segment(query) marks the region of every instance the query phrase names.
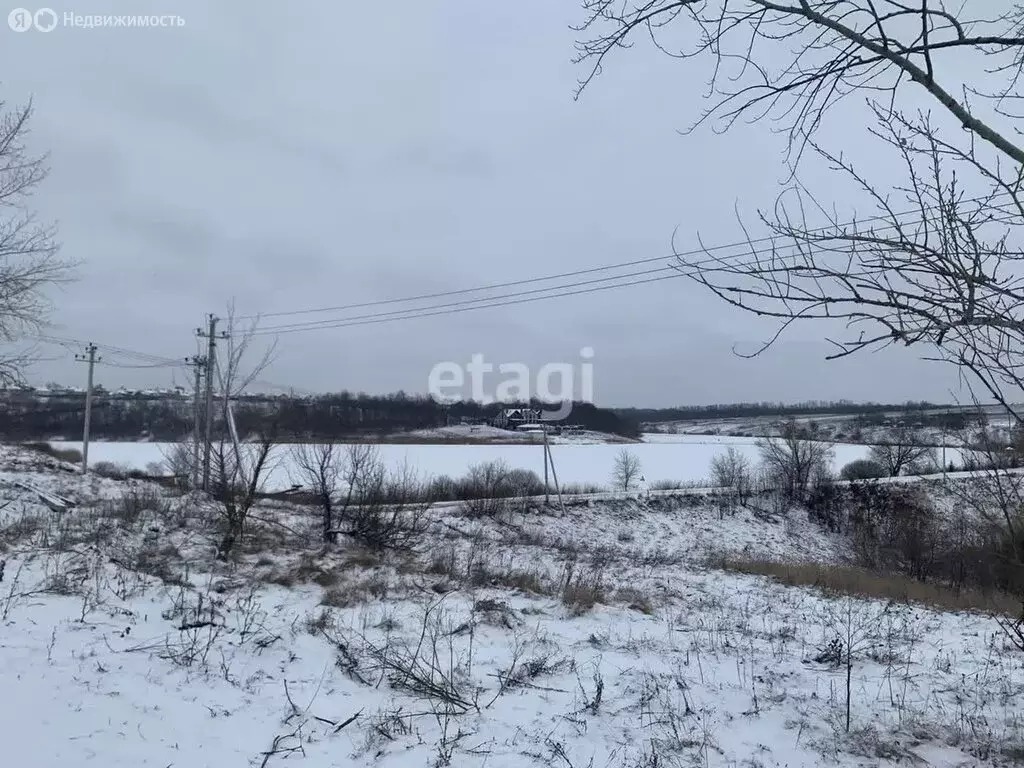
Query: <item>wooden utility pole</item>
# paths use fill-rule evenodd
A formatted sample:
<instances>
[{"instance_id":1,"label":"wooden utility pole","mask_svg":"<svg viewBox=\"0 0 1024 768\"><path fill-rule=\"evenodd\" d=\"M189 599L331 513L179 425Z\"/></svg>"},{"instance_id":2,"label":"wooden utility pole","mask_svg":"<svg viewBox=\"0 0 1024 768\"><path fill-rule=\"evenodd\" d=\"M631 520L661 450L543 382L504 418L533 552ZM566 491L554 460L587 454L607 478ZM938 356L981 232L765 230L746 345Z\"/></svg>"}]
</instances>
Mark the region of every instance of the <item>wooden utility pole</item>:
<instances>
[{"instance_id":1,"label":"wooden utility pole","mask_svg":"<svg viewBox=\"0 0 1024 768\"><path fill-rule=\"evenodd\" d=\"M219 319L211 313L208 317L207 329L198 328L196 332L198 337L207 339L208 345L205 368L206 374L205 401L204 448L202 488L205 492L209 490L211 453L212 447L213 397L213 379L218 366L215 354L216 342L218 338L227 339L229 334L223 332L218 335L216 328Z\"/></svg>"},{"instance_id":2,"label":"wooden utility pole","mask_svg":"<svg viewBox=\"0 0 1024 768\"><path fill-rule=\"evenodd\" d=\"M90 342L85 349L85 354L75 354L76 360L88 363L86 398L84 420L82 458L82 473L86 474L88 470L88 453L91 418L92 401L95 363L103 358L96 358L97 346Z\"/></svg>"},{"instance_id":3,"label":"wooden utility pole","mask_svg":"<svg viewBox=\"0 0 1024 768\"><path fill-rule=\"evenodd\" d=\"M547 431L544 429L543 438L544 464L544 477L545 499L545 505L550 504L549 483L549 468Z\"/></svg>"},{"instance_id":4,"label":"wooden utility pole","mask_svg":"<svg viewBox=\"0 0 1024 768\"><path fill-rule=\"evenodd\" d=\"M544 426L544 432L545 468L546 470L549 463L558 500L560 511L564 514L565 510L556 470L549 444L547 438L547 428ZM547 491L546 496L547 499Z\"/></svg>"},{"instance_id":5,"label":"wooden utility pole","mask_svg":"<svg viewBox=\"0 0 1024 768\"><path fill-rule=\"evenodd\" d=\"M191 486L195 491L199 486L199 450L201 434L200 428L202 420L201 401L201 384L207 358L200 356L194 356L186 359L187 363L193 367L194 377L193 412L193 442L191 454L190 471Z\"/></svg>"}]
</instances>

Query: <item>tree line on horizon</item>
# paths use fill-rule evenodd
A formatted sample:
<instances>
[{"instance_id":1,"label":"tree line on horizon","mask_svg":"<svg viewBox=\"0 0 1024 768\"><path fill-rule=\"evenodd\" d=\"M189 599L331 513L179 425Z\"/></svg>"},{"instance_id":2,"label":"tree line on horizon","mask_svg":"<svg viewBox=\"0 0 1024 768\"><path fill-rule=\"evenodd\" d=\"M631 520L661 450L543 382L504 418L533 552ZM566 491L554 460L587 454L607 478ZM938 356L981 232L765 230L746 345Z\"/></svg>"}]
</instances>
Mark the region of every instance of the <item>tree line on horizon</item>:
<instances>
[{"instance_id":1,"label":"tree line on horizon","mask_svg":"<svg viewBox=\"0 0 1024 768\"><path fill-rule=\"evenodd\" d=\"M492 423L503 408L520 406L538 408L551 407L539 402L515 404L495 403L486 405L469 400L445 405L428 397L398 393L383 395L344 392L311 397L273 397L242 399L235 407L235 420L242 438L273 432L282 439L335 439L380 436L468 423ZM193 422L193 402L188 398L143 396L123 397L101 393L93 401L90 432L93 439L148 439L164 441L177 440L191 433ZM0 402L0 436L9 440L80 438L85 410L83 393L57 396L9 399ZM630 437L639 435L638 422L590 403L578 402L562 424L576 425L585 429Z\"/></svg>"}]
</instances>

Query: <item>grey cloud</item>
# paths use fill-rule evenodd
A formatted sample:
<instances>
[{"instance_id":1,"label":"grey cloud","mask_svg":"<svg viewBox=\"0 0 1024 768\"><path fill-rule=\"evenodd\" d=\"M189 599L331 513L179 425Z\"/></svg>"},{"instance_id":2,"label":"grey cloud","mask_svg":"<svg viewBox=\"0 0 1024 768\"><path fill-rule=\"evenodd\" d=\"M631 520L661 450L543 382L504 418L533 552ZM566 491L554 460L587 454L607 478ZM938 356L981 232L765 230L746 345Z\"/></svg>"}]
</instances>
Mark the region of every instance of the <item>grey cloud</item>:
<instances>
[{"instance_id":1,"label":"grey cloud","mask_svg":"<svg viewBox=\"0 0 1024 768\"><path fill-rule=\"evenodd\" d=\"M59 220L67 254L85 260L80 281L59 293L55 321L65 334L169 356L191 354L194 328L207 312L222 312L231 298L245 315L351 304L528 278L669 253L672 233L678 226L680 248L695 247L698 230L709 244L740 240L734 210L770 205L783 175L780 140L759 125L723 135L677 133L698 111L702 85L688 69L642 46L616 57L581 101L573 102L572 23L581 9L533 0L507 6L457 0L439 6L406 0L388 6L315 3L228 5L182 0L172 9L187 21L177 30L57 30L50 36L4 35L0 49L4 97L15 102L35 93L37 112L33 143L52 152L53 174L35 200L41 216ZM774 351L754 361L739 360L731 349L767 337L771 329L749 316L730 310L686 279L409 321L281 335L278 360L264 378L301 389L425 390L429 367L441 360L467 361L476 351L497 362L573 361L582 345L594 347L598 399L618 405L798 398L945 399L951 384L907 350L826 365L818 329L800 329ZM118 371L103 374L128 385L158 385L172 379L166 371ZM37 377L79 381L82 368L66 359L38 365ZM135 13L138 8L124 0L93 0L79 13ZM265 327L325 316L265 317ZM810 166L809 179L829 185L829 175Z\"/></svg>"}]
</instances>

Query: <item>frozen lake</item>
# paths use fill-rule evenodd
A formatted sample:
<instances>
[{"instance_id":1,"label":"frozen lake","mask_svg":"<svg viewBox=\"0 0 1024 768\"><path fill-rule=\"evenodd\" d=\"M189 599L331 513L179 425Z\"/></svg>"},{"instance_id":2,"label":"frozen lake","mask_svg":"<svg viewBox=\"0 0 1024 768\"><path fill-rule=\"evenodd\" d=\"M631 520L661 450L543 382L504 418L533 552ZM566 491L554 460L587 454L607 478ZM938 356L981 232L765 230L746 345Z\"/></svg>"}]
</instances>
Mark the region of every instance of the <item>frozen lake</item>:
<instances>
[{"instance_id":1,"label":"frozen lake","mask_svg":"<svg viewBox=\"0 0 1024 768\"><path fill-rule=\"evenodd\" d=\"M754 439L737 437L714 437L679 435L647 435L642 443L625 445L617 444L558 444L550 446L559 480L562 484L587 483L609 486L616 456L624 447L640 459L642 473L650 484L660 481L701 482L708 477L711 460L731 445L757 463L758 451ZM512 468L530 469L543 476L543 454L541 445L518 445L382 444L377 446L384 461L394 467L406 462L423 476L448 475L455 478L464 475L472 465L502 459ZM90 464L107 461L141 470L150 464L162 462L173 444L138 442L90 442ZM289 445L275 448L275 465L267 488L280 489L301 482L292 465ZM869 446L836 443L834 469L838 470L847 463L867 455ZM52 441L52 446L81 449L81 442Z\"/></svg>"}]
</instances>

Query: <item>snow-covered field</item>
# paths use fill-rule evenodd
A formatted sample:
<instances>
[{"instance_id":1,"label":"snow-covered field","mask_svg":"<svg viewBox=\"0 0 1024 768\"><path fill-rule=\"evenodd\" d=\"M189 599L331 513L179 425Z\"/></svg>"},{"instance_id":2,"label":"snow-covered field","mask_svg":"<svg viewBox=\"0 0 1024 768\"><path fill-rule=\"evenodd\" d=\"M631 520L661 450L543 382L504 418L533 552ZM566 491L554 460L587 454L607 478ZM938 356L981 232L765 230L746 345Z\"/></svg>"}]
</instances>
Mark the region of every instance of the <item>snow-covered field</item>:
<instances>
[{"instance_id":1,"label":"snow-covered field","mask_svg":"<svg viewBox=\"0 0 1024 768\"><path fill-rule=\"evenodd\" d=\"M314 512L278 501L263 503L236 555L224 563L212 557L219 519L212 503L197 496L168 497L145 482L87 478L36 456L0 447L0 685L0 730L7 736L4 763L23 768L178 766L288 766L656 768L791 768L916 765L940 768L1011 765L1024 754L1024 666L991 619L820 594L708 568L711 552L828 563L841 562L847 546L794 511L783 517L725 514L700 496L573 504L563 515L541 510L514 513L500 520L473 520L449 506L434 513L417 553L373 555L344 541L329 551L319 546ZM852 639L855 649L847 728L845 671L828 659L837 637ZM51 513L21 482L70 499L77 505L71 513Z\"/></svg>"},{"instance_id":2,"label":"snow-covered field","mask_svg":"<svg viewBox=\"0 0 1024 768\"><path fill-rule=\"evenodd\" d=\"M640 458L642 473L648 482L669 481L697 484L707 479L712 458L732 446L757 462L758 452L754 439L674 435L647 435L644 442L626 446L611 444L560 444L551 446L559 481L563 483L609 485L616 457L624 448ZM544 460L541 445L514 445L380 444L379 449L382 459L391 466L407 463L422 475L462 477L472 465L502 459L512 468L530 469L543 476ZM145 469L148 465L163 462L173 445L160 443L90 442L90 462L108 461L135 469ZM288 488L293 482L300 482L287 447L276 448L276 465L268 482L268 489ZM838 444L835 448L834 469L866 455L870 448L862 445ZM81 449L81 442L51 442L55 447Z\"/></svg>"}]
</instances>

